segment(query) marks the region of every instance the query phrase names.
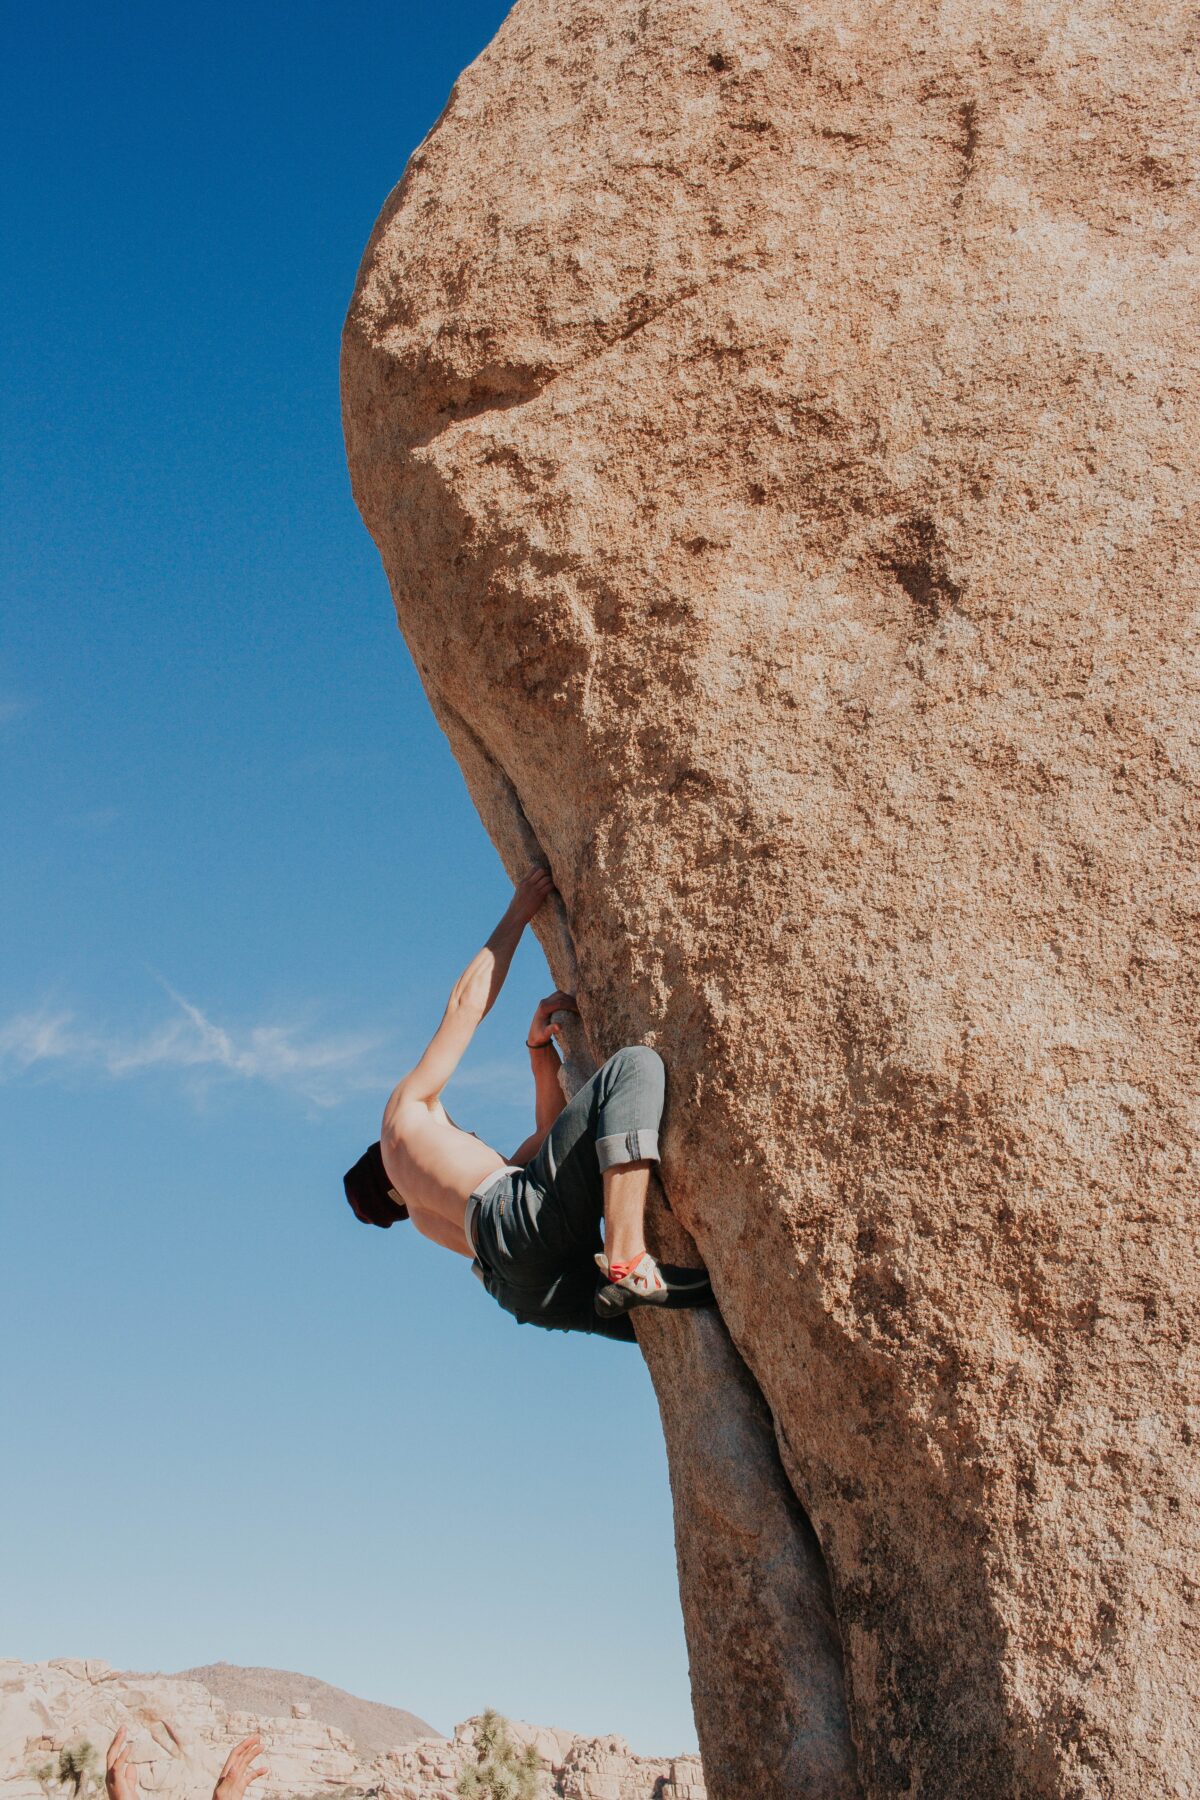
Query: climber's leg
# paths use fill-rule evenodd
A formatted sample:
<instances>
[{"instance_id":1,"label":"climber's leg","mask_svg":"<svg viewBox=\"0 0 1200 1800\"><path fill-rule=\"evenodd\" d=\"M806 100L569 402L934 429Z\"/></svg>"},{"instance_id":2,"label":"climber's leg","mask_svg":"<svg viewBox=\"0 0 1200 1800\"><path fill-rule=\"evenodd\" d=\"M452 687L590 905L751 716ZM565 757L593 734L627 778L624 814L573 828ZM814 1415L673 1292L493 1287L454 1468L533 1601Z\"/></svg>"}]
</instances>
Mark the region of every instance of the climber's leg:
<instances>
[{"instance_id":1,"label":"climber's leg","mask_svg":"<svg viewBox=\"0 0 1200 1800\"><path fill-rule=\"evenodd\" d=\"M644 1219L650 1171L658 1156L658 1135L665 1095L665 1073L660 1056L647 1046L630 1046L616 1053L576 1095L556 1122L530 1170L531 1177L546 1184L548 1207L560 1207L578 1244L586 1234L605 1280L597 1299L598 1311L619 1312L636 1305L664 1303L668 1286L645 1246ZM599 1215L604 1219L604 1252L595 1241Z\"/></svg>"},{"instance_id":2,"label":"climber's leg","mask_svg":"<svg viewBox=\"0 0 1200 1800\"><path fill-rule=\"evenodd\" d=\"M604 1279L596 1298L596 1310L605 1315L626 1311L632 1306L664 1303L668 1296L667 1283L655 1258L644 1247L644 1211L648 1191L650 1163L638 1163L605 1169L605 1250L594 1257Z\"/></svg>"},{"instance_id":3,"label":"climber's leg","mask_svg":"<svg viewBox=\"0 0 1200 1800\"><path fill-rule=\"evenodd\" d=\"M616 1228L623 1245L634 1235L640 1238L650 1167L659 1157L659 1128L665 1096L665 1073L660 1056L648 1046L629 1046L617 1052L579 1090L557 1118L528 1170L532 1179L552 1200L573 1247L588 1254L599 1247L598 1221L605 1215L608 1233ZM636 1178L614 1184L607 1171L636 1170ZM608 1211L615 1191L619 1223Z\"/></svg>"},{"instance_id":4,"label":"climber's leg","mask_svg":"<svg viewBox=\"0 0 1200 1800\"><path fill-rule=\"evenodd\" d=\"M632 1264L639 1260L645 1250L644 1221L652 1163L648 1159L609 1167L602 1171L604 1202L604 1236L605 1252L610 1263Z\"/></svg>"},{"instance_id":5,"label":"climber's leg","mask_svg":"<svg viewBox=\"0 0 1200 1800\"><path fill-rule=\"evenodd\" d=\"M595 1257L607 1279L597 1294L597 1310L613 1314L649 1302L678 1306L713 1304L705 1270L661 1269L645 1249L644 1218L650 1171L659 1154L658 1134L665 1096L665 1073L660 1056L647 1046L631 1046L617 1052L575 1095L554 1123L535 1159L526 1168L518 1223L527 1229L528 1250L518 1251L518 1261L532 1268L548 1256L557 1267L581 1257ZM504 1235L516 1242L516 1231L505 1226ZM605 1219L604 1257L599 1227ZM523 1271L516 1267L512 1279L520 1281Z\"/></svg>"}]
</instances>

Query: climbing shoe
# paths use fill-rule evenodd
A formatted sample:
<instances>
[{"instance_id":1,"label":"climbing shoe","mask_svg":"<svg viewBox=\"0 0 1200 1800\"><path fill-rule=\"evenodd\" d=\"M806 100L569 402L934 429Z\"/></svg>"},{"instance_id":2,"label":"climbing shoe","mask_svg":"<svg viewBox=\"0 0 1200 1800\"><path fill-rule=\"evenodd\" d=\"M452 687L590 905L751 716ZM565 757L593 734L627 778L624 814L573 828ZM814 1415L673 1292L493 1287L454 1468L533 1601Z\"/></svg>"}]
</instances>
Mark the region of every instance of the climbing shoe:
<instances>
[{"instance_id":1,"label":"climbing shoe","mask_svg":"<svg viewBox=\"0 0 1200 1800\"><path fill-rule=\"evenodd\" d=\"M669 1299L669 1289L655 1258L647 1251L631 1266L616 1265L622 1272L615 1277L606 1254L595 1254L595 1261L604 1278L595 1295L595 1312L602 1317L612 1317L643 1305L663 1305Z\"/></svg>"},{"instance_id":2,"label":"climbing shoe","mask_svg":"<svg viewBox=\"0 0 1200 1800\"><path fill-rule=\"evenodd\" d=\"M666 1286L665 1297L651 1299L651 1303L665 1310L683 1310L715 1307L716 1303L707 1269L659 1263L658 1271ZM594 1308L599 1316L609 1318L627 1310L629 1304L618 1285L610 1280L598 1287ZM634 1300L631 1304L638 1305L644 1302Z\"/></svg>"}]
</instances>

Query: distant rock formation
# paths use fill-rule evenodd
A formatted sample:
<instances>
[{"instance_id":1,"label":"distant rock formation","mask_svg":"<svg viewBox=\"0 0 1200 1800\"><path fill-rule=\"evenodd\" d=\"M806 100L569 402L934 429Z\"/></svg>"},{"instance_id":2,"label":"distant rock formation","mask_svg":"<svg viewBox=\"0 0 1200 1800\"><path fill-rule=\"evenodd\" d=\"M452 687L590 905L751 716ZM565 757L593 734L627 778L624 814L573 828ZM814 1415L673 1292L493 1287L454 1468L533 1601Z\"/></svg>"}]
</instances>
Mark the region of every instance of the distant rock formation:
<instances>
[{"instance_id":1,"label":"distant rock formation","mask_svg":"<svg viewBox=\"0 0 1200 1800\"><path fill-rule=\"evenodd\" d=\"M363 1762L405 1744L440 1737L435 1727L410 1712L358 1698L319 1680L292 1672L219 1663L180 1671L174 1679L201 1682L229 1711L279 1717L304 1716L292 1713L295 1706L308 1706L311 1716L343 1733Z\"/></svg>"},{"instance_id":2,"label":"distant rock formation","mask_svg":"<svg viewBox=\"0 0 1200 1800\"><path fill-rule=\"evenodd\" d=\"M344 336L344 412L354 493L385 560L405 638L484 820L512 871L544 855L565 905L541 930L559 983L577 985L593 1055L647 1038L670 1071L664 1178L671 1209L706 1258L746 1381L673 1318L642 1327L667 1429L701 1748L715 1800L843 1794L1152 1800L1200 1792L1194 1574L1200 1563L1196 1468L1197 946L1197 136L1194 9L1114 0L958 0L932 9L894 0L519 0L389 197L366 251ZM786 1515L759 1531L732 1481L707 1510L701 1458L787 1481L815 1536ZM787 1608L756 1608L777 1573ZM823 1553L837 1629L826 1642Z\"/></svg>"},{"instance_id":3,"label":"distant rock formation","mask_svg":"<svg viewBox=\"0 0 1200 1800\"><path fill-rule=\"evenodd\" d=\"M269 1776L250 1791L266 1800L456 1800L457 1782L467 1762L474 1760L475 1720L465 1721L449 1741L433 1733L413 1740L408 1723L415 1715L363 1701L320 1682L283 1672L218 1664L200 1672L206 1679L123 1673L100 1661L60 1660L38 1665L0 1660L0 1794L7 1800L46 1800L32 1768L86 1739L101 1756L120 1724L130 1732L141 1792L171 1800L210 1800L216 1774L233 1742L252 1731L261 1731ZM509 1730L516 1743L533 1743L541 1759L546 1800L706 1800L700 1765L695 1757L657 1758L635 1756L620 1737L582 1738L566 1732L514 1723ZM272 1704L258 1708L227 1707L206 1682L214 1675L223 1690L239 1698L262 1693ZM355 1742L327 1716L325 1708L356 1726ZM289 1699L281 1713L273 1707L296 1690L310 1697ZM392 1738L387 1715L403 1722Z\"/></svg>"}]
</instances>

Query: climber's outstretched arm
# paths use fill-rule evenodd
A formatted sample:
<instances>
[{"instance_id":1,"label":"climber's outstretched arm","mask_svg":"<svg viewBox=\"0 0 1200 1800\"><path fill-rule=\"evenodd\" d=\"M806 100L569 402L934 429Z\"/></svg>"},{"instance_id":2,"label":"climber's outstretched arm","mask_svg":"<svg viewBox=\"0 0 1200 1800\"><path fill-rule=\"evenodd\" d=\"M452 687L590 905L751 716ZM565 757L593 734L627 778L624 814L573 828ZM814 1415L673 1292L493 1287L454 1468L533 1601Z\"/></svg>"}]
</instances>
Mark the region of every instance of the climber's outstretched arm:
<instances>
[{"instance_id":1,"label":"climber's outstretched arm","mask_svg":"<svg viewBox=\"0 0 1200 1800\"><path fill-rule=\"evenodd\" d=\"M496 999L525 926L547 898L553 886L548 870L535 867L518 883L513 898L494 931L454 985L442 1022L416 1067L396 1086L388 1108L412 1101L428 1103L437 1098L453 1074L474 1033Z\"/></svg>"}]
</instances>

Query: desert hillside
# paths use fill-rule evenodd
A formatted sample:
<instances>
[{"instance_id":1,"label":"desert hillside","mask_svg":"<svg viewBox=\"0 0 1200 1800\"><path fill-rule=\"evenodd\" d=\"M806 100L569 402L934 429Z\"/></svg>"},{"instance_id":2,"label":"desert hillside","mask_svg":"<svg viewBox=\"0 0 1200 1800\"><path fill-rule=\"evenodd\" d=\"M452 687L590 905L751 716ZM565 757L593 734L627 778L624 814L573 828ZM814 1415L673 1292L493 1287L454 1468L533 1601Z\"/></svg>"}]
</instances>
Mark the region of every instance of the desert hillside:
<instances>
[{"instance_id":1,"label":"desert hillside","mask_svg":"<svg viewBox=\"0 0 1200 1800\"><path fill-rule=\"evenodd\" d=\"M465 1721L448 1741L409 1712L363 1700L302 1674L222 1663L176 1676L124 1673L99 1660L63 1659L41 1664L0 1659L0 1797L14 1800L101 1800L104 1750L120 1725L130 1733L139 1788L143 1794L207 1800L225 1756L236 1740L254 1731L262 1736L269 1776L252 1790L257 1800L356 1800L455 1800L460 1775L474 1759L478 1719ZM518 1745L533 1744L538 1752L544 1800L706 1800L698 1758L636 1757L620 1737L583 1738L566 1731L515 1723L510 1730ZM57 1778L58 1758L66 1750L87 1770L79 1781Z\"/></svg>"},{"instance_id":2,"label":"desert hillside","mask_svg":"<svg viewBox=\"0 0 1200 1800\"><path fill-rule=\"evenodd\" d=\"M351 1741L361 1758L372 1758L409 1743L441 1737L436 1727L403 1709L361 1699L320 1680L293 1672L219 1662L179 1672L175 1679L200 1682L232 1712L291 1718L294 1706L309 1706L313 1717L338 1729Z\"/></svg>"}]
</instances>

